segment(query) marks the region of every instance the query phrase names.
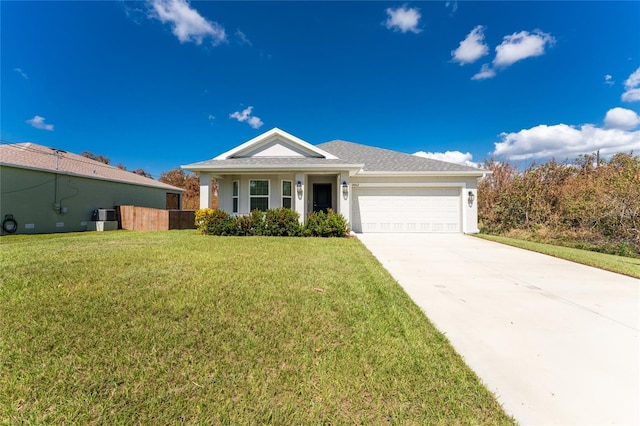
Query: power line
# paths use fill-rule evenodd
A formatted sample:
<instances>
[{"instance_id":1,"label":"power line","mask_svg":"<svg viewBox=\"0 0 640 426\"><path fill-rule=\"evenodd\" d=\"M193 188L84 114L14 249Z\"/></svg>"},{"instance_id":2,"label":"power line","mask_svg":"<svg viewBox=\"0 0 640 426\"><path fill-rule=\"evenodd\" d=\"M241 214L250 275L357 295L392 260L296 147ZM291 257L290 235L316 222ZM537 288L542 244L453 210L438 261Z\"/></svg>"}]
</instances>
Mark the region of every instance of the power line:
<instances>
[{"instance_id":1,"label":"power line","mask_svg":"<svg viewBox=\"0 0 640 426\"><path fill-rule=\"evenodd\" d=\"M33 186L15 190L10 191L0 192L0 195L2 195L14 193L21 192L33 189L50 183L55 181L55 178L50 180Z\"/></svg>"},{"instance_id":2,"label":"power line","mask_svg":"<svg viewBox=\"0 0 640 426\"><path fill-rule=\"evenodd\" d=\"M67 151L57 149L48 147L44 147L51 150L51 152L46 152L41 150L35 149L27 144L32 142L9 142L5 140L0 140L0 145L6 145L9 147L41 155L46 155L55 156L59 153L67 153ZM71 153L78 157L86 158L87 161L79 158L74 158L66 157L68 160L96 167L102 167L111 170L115 169L130 173L157 181L149 172L152 177L141 175L132 171L113 166L81 155ZM65 156L63 155L58 158L65 158Z\"/></svg>"}]
</instances>

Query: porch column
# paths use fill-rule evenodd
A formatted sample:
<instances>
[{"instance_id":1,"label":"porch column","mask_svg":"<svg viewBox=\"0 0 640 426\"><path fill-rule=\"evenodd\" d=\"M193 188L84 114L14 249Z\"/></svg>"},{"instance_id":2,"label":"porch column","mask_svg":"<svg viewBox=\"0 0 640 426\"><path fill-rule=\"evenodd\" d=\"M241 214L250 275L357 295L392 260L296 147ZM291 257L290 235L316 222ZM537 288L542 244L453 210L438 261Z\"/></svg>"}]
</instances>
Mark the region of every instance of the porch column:
<instances>
[{"instance_id":1,"label":"porch column","mask_svg":"<svg viewBox=\"0 0 640 426\"><path fill-rule=\"evenodd\" d=\"M344 172L339 174L338 179L338 213L342 214L346 218L349 223L350 228L351 226L351 216L350 212L352 193L352 187L350 183L350 178L348 172ZM343 190L343 183L346 183L347 187L347 193L345 194Z\"/></svg>"},{"instance_id":2,"label":"porch column","mask_svg":"<svg viewBox=\"0 0 640 426\"><path fill-rule=\"evenodd\" d=\"M478 224L478 215L477 206L478 198L477 188L464 186L461 189L462 193L463 207L463 219L462 217L463 227L462 232L466 234L469 233L479 233Z\"/></svg>"},{"instance_id":3,"label":"porch column","mask_svg":"<svg viewBox=\"0 0 640 426\"><path fill-rule=\"evenodd\" d=\"M212 182L212 178L211 174L205 173L200 173L200 209L211 208L212 194L212 189L213 187Z\"/></svg>"},{"instance_id":4,"label":"porch column","mask_svg":"<svg viewBox=\"0 0 640 426\"><path fill-rule=\"evenodd\" d=\"M294 201L293 206L295 211L299 214L299 219L300 223L304 223L306 219L305 213L306 200L307 196L306 192L305 179L305 175L301 173L296 173L295 176L292 191L293 189ZM298 190L298 182L300 182L301 188L300 193Z\"/></svg>"}]
</instances>

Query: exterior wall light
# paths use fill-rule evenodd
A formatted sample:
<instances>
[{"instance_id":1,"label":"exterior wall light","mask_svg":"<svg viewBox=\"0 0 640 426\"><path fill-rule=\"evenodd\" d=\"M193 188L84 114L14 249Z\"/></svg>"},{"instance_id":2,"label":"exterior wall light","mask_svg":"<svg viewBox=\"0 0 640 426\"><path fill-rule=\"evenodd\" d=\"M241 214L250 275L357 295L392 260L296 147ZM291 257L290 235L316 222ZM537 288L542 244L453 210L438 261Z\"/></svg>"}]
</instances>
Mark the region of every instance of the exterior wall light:
<instances>
[{"instance_id":1,"label":"exterior wall light","mask_svg":"<svg viewBox=\"0 0 640 426\"><path fill-rule=\"evenodd\" d=\"M342 186L341 184L342 190L342 192L345 197L348 196L349 188L347 183L345 182L347 181L343 181Z\"/></svg>"},{"instance_id":2,"label":"exterior wall light","mask_svg":"<svg viewBox=\"0 0 640 426\"><path fill-rule=\"evenodd\" d=\"M471 191L469 191L468 194L468 203L469 207L472 207L474 202L475 196L473 192Z\"/></svg>"},{"instance_id":3,"label":"exterior wall light","mask_svg":"<svg viewBox=\"0 0 640 426\"><path fill-rule=\"evenodd\" d=\"M297 193L300 199L302 198L303 189L302 188L302 183L301 181L297 181L296 187Z\"/></svg>"}]
</instances>

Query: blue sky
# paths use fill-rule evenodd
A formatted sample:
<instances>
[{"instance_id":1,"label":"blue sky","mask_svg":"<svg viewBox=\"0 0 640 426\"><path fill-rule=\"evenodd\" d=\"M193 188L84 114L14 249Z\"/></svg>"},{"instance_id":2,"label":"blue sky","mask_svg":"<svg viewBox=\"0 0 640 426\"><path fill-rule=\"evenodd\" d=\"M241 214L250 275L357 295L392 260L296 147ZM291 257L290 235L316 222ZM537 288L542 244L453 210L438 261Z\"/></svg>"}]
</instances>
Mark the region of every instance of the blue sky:
<instances>
[{"instance_id":1,"label":"blue sky","mask_svg":"<svg viewBox=\"0 0 640 426\"><path fill-rule=\"evenodd\" d=\"M457 162L480 162L490 157L522 163L553 157L560 160L600 150L605 157L615 152L640 151L640 2L519 2L445 1L417 2L203 2L179 0L153 0L145 2L56 2L0 1L1 37L1 106L0 127L2 143L28 141L73 152L91 151L133 169L142 168L156 176L179 165L209 159L276 126L313 144L339 139Z\"/></svg>"}]
</instances>

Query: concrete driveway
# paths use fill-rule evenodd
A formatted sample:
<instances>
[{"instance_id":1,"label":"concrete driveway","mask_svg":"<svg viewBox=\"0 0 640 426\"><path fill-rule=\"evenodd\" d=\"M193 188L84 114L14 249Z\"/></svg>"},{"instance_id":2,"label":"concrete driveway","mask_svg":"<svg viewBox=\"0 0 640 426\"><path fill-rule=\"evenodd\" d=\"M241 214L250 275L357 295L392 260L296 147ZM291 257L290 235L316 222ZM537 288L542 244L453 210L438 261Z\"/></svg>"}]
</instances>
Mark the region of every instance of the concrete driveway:
<instances>
[{"instance_id":1,"label":"concrete driveway","mask_svg":"<svg viewBox=\"0 0 640 426\"><path fill-rule=\"evenodd\" d=\"M640 424L640 280L464 235L424 234L359 234L359 238L400 284L438 329L443 332L469 365L496 396L507 412L522 424L589 424Z\"/></svg>"}]
</instances>

